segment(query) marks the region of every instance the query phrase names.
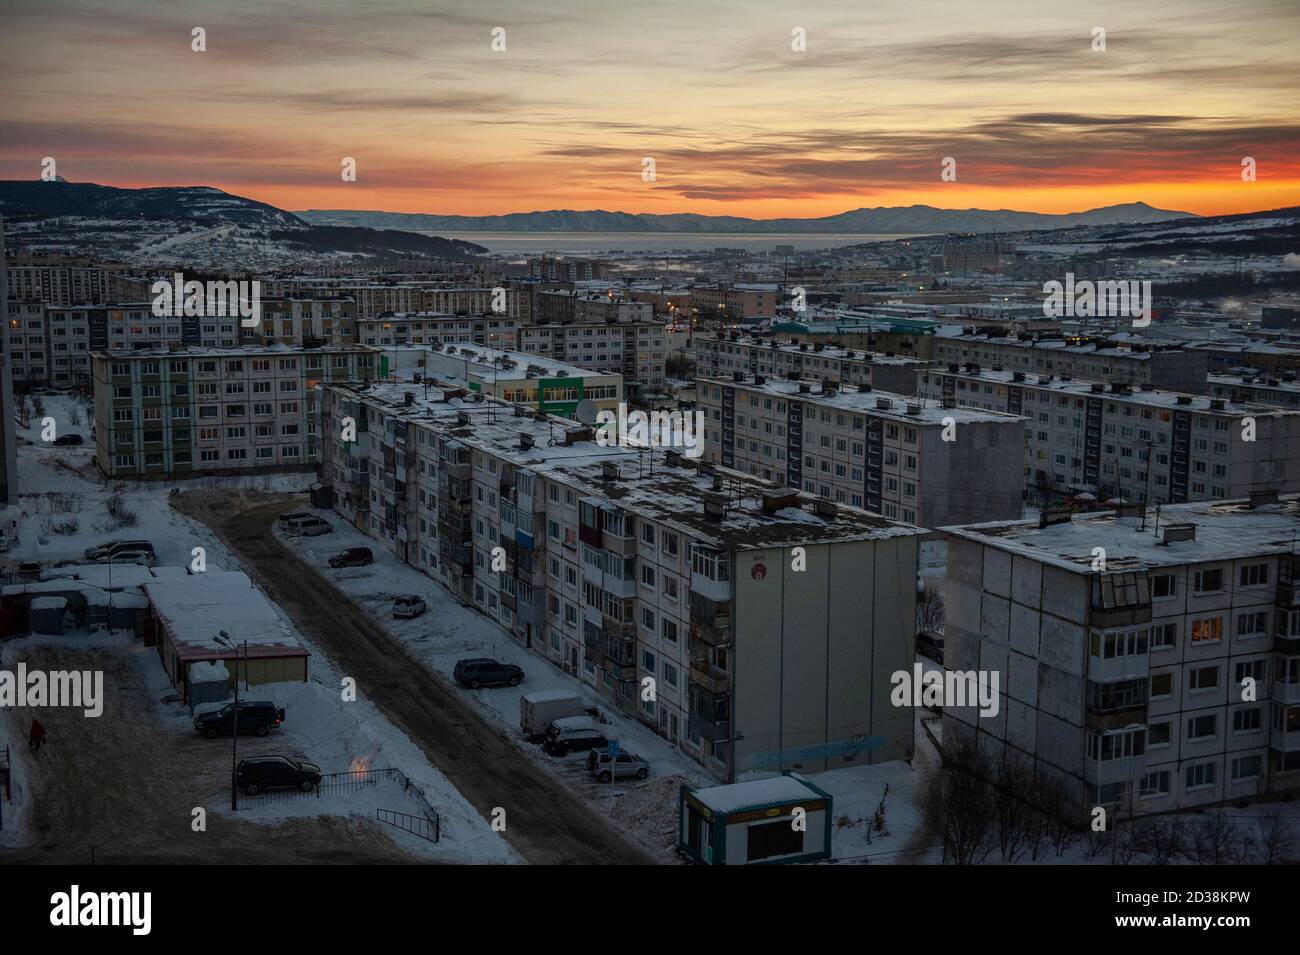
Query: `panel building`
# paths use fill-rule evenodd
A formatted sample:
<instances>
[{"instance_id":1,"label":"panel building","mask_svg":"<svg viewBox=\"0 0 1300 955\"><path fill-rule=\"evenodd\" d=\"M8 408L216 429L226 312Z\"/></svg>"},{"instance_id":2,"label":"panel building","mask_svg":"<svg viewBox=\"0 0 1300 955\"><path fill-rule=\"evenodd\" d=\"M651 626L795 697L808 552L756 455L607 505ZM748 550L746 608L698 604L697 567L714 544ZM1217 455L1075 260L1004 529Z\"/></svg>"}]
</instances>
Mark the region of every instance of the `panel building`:
<instances>
[{"instance_id":1,"label":"panel building","mask_svg":"<svg viewBox=\"0 0 1300 955\"><path fill-rule=\"evenodd\" d=\"M1117 497L1130 502L1174 503L1245 496L1258 489L1300 492L1300 412L1203 396L1042 375L982 370L976 364L923 371L918 376L920 394L932 400L952 400L959 406L1007 412L1025 417L1025 481L1027 486L1063 492L1085 490L1105 501Z\"/></svg>"},{"instance_id":2,"label":"panel building","mask_svg":"<svg viewBox=\"0 0 1300 955\"><path fill-rule=\"evenodd\" d=\"M888 393L829 387L805 381L771 381L760 375L748 380L738 373L730 379L700 378L697 383L698 404L704 415L705 459L759 478L929 528L962 521L999 520L1021 516L1024 425L1019 417L996 412L940 406Z\"/></svg>"},{"instance_id":3,"label":"panel building","mask_svg":"<svg viewBox=\"0 0 1300 955\"><path fill-rule=\"evenodd\" d=\"M332 381L358 381L377 378L381 356L369 348L337 347L310 349L285 346L248 346L231 349L180 348L154 351L105 351L92 353L95 407L96 462L107 477L156 478L191 477L306 468L317 463L319 446L316 385Z\"/></svg>"},{"instance_id":4,"label":"panel building","mask_svg":"<svg viewBox=\"0 0 1300 955\"><path fill-rule=\"evenodd\" d=\"M912 713L889 704L889 676L911 662L919 528L791 491L777 491L736 472L716 471L671 454L645 453L594 443L590 428L420 384L384 384L369 387L331 386L324 389L322 480L332 484L336 511L393 553L505 628L520 644L583 681L600 697L651 727L726 782L748 771L819 770L911 756ZM342 441L344 416L361 424L355 441ZM804 547L807 568L795 571L794 547ZM656 682L653 700L640 692L648 677ZM505 571L492 569L496 548L505 558Z\"/></svg>"},{"instance_id":5,"label":"panel building","mask_svg":"<svg viewBox=\"0 0 1300 955\"><path fill-rule=\"evenodd\" d=\"M698 375L712 377L729 377L735 372L772 377L830 381L836 385L869 386L875 389L901 395L914 394L916 387L916 370L930 366L928 362L906 356L852 349L822 342L778 343L775 339L765 340L734 334L723 337L696 335L692 342Z\"/></svg>"},{"instance_id":6,"label":"panel building","mask_svg":"<svg viewBox=\"0 0 1300 955\"><path fill-rule=\"evenodd\" d=\"M1261 493L1248 501L1206 502L1162 507L1159 516L1137 504L1116 513L1077 515L1047 513L1038 521L948 528L945 664L949 670L999 672L1001 697L997 715L983 718L975 708L947 707L942 724L945 750L976 739L987 757L1025 760L1034 768L1041 796L1059 790L1084 816L1094 804L1136 815L1212 804L1296 789L1300 784L1300 559L1294 544L1300 526L1300 499Z\"/></svg>"}]
</instances>

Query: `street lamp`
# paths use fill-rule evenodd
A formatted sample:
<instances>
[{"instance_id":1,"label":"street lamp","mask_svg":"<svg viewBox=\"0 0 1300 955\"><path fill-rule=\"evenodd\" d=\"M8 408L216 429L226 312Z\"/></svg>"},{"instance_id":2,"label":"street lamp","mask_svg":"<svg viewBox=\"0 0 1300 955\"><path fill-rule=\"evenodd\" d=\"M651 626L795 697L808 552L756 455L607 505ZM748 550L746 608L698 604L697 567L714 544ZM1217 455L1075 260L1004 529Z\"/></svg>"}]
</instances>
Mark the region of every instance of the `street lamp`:
<instances>
[{"instance_id":1,"label":"street lamp","mask_svg":"<svg viewBox=\"0 0 1300 955\"><path fill-rule=\"evenodd\" d=\"M238 648L225 630L220 630L215 642L231 649L234 654L235 674L234 686L235 694L232 733L232 766L231 789L231 805L232 811L237 810L237 762L238 714L239 695L238 676ZM247 641L244 640L244 655L247 662Z\"/></svg>"}]
</instances>

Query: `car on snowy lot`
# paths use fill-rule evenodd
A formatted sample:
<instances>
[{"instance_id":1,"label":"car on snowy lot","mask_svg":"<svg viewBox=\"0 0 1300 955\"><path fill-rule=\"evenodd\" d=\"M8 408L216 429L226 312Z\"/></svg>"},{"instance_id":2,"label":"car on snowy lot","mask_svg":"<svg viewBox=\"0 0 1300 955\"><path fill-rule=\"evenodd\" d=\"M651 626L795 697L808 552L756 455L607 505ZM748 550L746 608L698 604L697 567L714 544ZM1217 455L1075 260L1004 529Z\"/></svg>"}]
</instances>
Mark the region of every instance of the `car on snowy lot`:
<instances>
[{"instance_id":1,"label":"car on snowy lot","mask_svg":"<svg viewBox=\"0 0 1300 955\"><path fill-rule=\"evenodd\" d=\"M80 446L84 443L84 439L82 435L75 433L69 433L58 436L52 443L57 446Z\"/></svg>"},{"instance_id":2,"label":"car on snowy lot","mask_svg":"<svg viewBox=\"0 0 1300 955\"><path fill-rule=\"evenodd\" d=\"M318 765L281 756L264 756L241 760L236 769L236 785L250 796L266 790L294 788L309 792L321 782L322 774Z\"/></svg>"},{"instance_id":3,"label":"car on snowy lot","mask_svg":"<svg viewBox=\"0 0 1300 955\"><path fill-rule=\"evenodd\" d=\"M394 600L393 617L407 619L417 617L425 612L427 608L425 601L417 595L400 595Z\"/></svg>"},{"instance_id":4,"label":"car on snowy lot","mask_svg":"<svg viewBox=\"0 0 1300 955\"><path fill-rule=\"evenodd\" d=\"M516 686L524 679L524 671L516 665L503 663L490 658L472 658L457 661L453 673L454 678L459 684L476 690L482 686L503 685Z\"/></svg>"},{"instance_id":5,"label":"car on snowy lot","mask_svg":"<svg viewBox=\"0 0 1300 955\"><path fill-rule=\"evenodd\" d=\"M304 510L297 510L279 515L277 523L279 527L282 531L288 529L290 522L296 519L315 516L308 511Z\"/></svg>"},{"instance_id":6,"label":"car on snowy lot","mask_svg":"<svg viewBox=\"0 0 1300 955\"><path fill-rule=\"evenodd\" d=\"M127 564L132 563L150 567L156 562L154 552L141 550L137 551L125 550L121 551L96 563L106 563Z\"/></svg>"},{"instance_id":7,"label":"car on snowy lot","mask_svg":"<svg viewBox=\"0 0 1300 955\"><path fill-rule=\"evenodd\" d=\"M649 774L650 769L648 761L634 754L621 751L616 758L611 758L607 749L592 749L587 756L587 770L602 783L609 783L614 778L633 778L643 781Z\"/></svg>"},{"instance_id":8,"label":"car on snowy lot","mask_svg":"<svg viewBox=\"0 0 1300 955\"><path fill-rule=\"evenodd\" d=\"M592 718L584 716L575 716L554 720L548 728L543 743L544 750L551 756L562 756L570 753L606 748L609 740Z\"/></svg>"},{"instance_id":9,"label":"car on snowy lot","mask_svg":"<svg viewBox=\"0 0 1300 955\"><path fill-rule=\"evenodd\" d=\"M325 520L315 515L307 514L292 517L287 523L281 525L286 533L292 536L318 536L333 532L333 527Z\"/></svg>"},{"instance_id":10,"label":"car on snowy lot","mask_svg":"<svg viewBox=\"0 0 1300 955\"><path fill-rule=\"evenodd\" d=\"M359 547L355 548L348 548L333 556L328 559L329 567L337 569L347 567L354 567L365 566L373 563L373 554L369 548Z\"/></svg>"},{"instance_id":11,"label":"car on snowy lot","mask_svg":"<svg viewBox=\"0 0 1300 955\"><path fill-rule=\"evenodd\" d=\"M25 561L19 563L16 569L19 579L24 582L35 582L40 580L44 569L43 564L39 561Z\"/></svg>"},{"instance_id":12,"label":"car on snowy lot","mask_svg":"<svg viewBox=\"0 0 1300 955\"><path fill-rule=\"evenodd\" d=\"M86 549L84 555L88 560L95 561L107 560L110 556L116 559L115 555L122 551L146 551L153 555L154 551L152 543L146 540L135 540L119 539L104 542Z\"/></svg>"},{"instance_id":13,"label":"car on snowy lot","mask_svg":"<svg viewBox=\"0 0 1300 955\"><path fill-rule=\"evenodd\" d=\"M944 664L944 636L941 632L929 630L923 630L917 633L915 641L917 654L927 657L940 665Z\"/></svg>"},{"instance_id":14,"label":"car on snowy lot","mask_svg":"<svg viewBox=\"0 0 1300 955\"><path fill-rule=\"evenodd\" d=\"M285 710L268 701L240 701L236 710L236 704L232 702L219 708L197 714L193 721L195 729L208 738L231 735L237 725L239 733L266 736L270 731L281 727L285 717Z\"/></svg>"}]
</instances>

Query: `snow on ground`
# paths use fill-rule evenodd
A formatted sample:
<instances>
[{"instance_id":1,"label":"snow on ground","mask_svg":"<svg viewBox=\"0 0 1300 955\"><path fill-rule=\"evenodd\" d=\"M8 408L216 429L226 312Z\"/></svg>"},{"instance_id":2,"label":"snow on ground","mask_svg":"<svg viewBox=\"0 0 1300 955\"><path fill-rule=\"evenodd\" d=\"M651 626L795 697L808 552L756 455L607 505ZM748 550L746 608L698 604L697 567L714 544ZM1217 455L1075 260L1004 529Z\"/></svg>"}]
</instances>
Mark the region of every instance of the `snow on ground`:
<instances>
[{"instance_id":1,"label":"snow on ground","mask_svg":"<svg viewBox=\"0 0 1300 955\"><path fill-rule=\"evenodd\" d=\"M521 646L494 621L456 601L441 585L384 551L378 542L356 530L331 511L312 511L330 522L335 532L315 537L291 537L275 528L273 532L405 644L415 659L450 679L457 660L483 655L521 666L527 675L520 686L461 691L474 698L482 713L535 762L562 778L571 789L596 809L620 823L624 831L664 858L671 858L676 844L675 822L669 839L664 838L662 819L653 806L663 803L672 819L680 785L709 786L718 782L679 748L644 725L614 710L595 690ZM652 776L644 782L625 780L601 787L587 772L583 753L555 759L524 739L519 727L520 698L529 692L555 689L575 692L590 706L597 706L611 723L606 735L619 739L623 749L648 759ZM327 566L327 558L348 547L369 546L376 562L365 567L334 570ZM414 619L393 619L392 606L395 596L408 593L421 595L430 609Z\"/></svg>"},{"instance_id":2,"label":"snow on ground","mask_svg":"<svg viewBox=\"0 0 1300 955\"><path fill-rule=\"evenodd\" d=\"M108 490L95 470L88 449L20 445L19 450L19 503L0 511L0 520L10 537L9 562L32 559L45 561L84 560L84 549L108 539L125 537L147 539L155 545L158 566L188 566L193 546L205 547L208 569L238 570L240 565L205 525L172 511L167 501L172 485L149 482L114 483L138 519L133 527L99 531L107 517L103 509ZM308 760L319 763L324 773L349 770L354 758L369 759L371 768L396 767L426 792L429 803L443 815L442 840L436 847L410 834L384 827L398 843L445 860L489 863L518 861L518 856L427 759L422 751L366 701L343 703L339 690L341 676L330 660L281 613L285 625L311 653L311 683L275 685L270 698L287 709L285 734ZM325 811L374 816L376 807L419 812L395 783L368 794L341 796L334 802L313 799L289 800L238 812L238 817L272 824L281 816ZM314 476L296 474L191 483L203 486L298 490L312 483ZM138 654L155 699L174 692L154 653ZM80 520L77 532L64 535L43 532L46 522L71 516ZM183 722L186 732L193 732L189 708L173 706L159 715ZM56 413L57 399L45 397L47 413ZM9 529L11 521L18 522L17 539ZM94 639L134 639L104 634Z\"/></svg>"}]
</instances>

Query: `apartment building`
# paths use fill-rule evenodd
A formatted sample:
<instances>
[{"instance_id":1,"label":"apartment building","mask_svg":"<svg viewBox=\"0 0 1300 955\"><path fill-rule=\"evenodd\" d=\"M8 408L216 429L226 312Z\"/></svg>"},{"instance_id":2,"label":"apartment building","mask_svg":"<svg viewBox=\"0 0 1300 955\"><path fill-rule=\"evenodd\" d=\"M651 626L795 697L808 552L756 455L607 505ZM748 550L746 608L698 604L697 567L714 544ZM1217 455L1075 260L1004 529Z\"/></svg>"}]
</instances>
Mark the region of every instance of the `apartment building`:
<instances>
[{"instance_id":1,"label":"apartment building","mask_svg":"<svg viewBox=\"0 0 1300 955\"><path fill-rule=\"evenodd\" d=\"M763 284L692 285L690 303L692 310L698 314L714 314L724 321L743 321L775 317L778 300L778 286Z\"/></svg>"},{"instance_id":2,"label":"apartment building","mask_svg":"<svg viewBox=\"0 0 1300 955\"><path fill-rule=\"evenodd\" d=\"M548 281L586 281L606 279L614 268L609 263L598 260L588 259L558 258L546 256L527 260L529 274L532 278Z\"/></svg>"},{"instance_id":3,"label":"apartment building","mask_svg":"<svg viewBox=\"0 0 1300 955\"><path fill-rule=\"evenodd\" d=\"M626 324L558 324L525 326L519 330L518 349L522 352L566 362L587 370L621 374L630 396L661 391L665 383L667 360L669 356L669 338L664 325L650 321Z\"/></svg>"},{"instance_id":4,"label":"apartment building","mask_svg":"<svg viewBox=\"0 0 1300 955\"><path fill-rule=\"evenodd\" d=\"M1211 374L1207 376L1208 392L1212 396L1238 403L1251 402L1286 408L1300 408L1300 384L1295 371L1285 371L1276 376L1253 373L1239 374Z\"/></svg>"},{"instance_id":5,"label":"apartment building","mask_svg":"<svg viewBox=\"0 0 1300 955\"><path fill-rule=\"evenodd\" d=\"M930 364L912 357L863 351L820 342L780 343L775 339L767 340L734 334L726 336L694 336L692 343L698 374L713 377L729 377L736 372L780 378L798 378L836 382L853 386L868 385L875 389L904 395L916 392L916 370Z\"/></svg>"},{"instance_id":6,"label":"apartment building","mask_svg":"<svg viewBox=\"0 0 1300 955\"><path fill-rule=\"evenodd\" d=\"M425 376L462 381L471 391L503 401L535 407L548 413L571 417L584 399L593 401L598 409L614 409L624 398L623 378L619 373L585 369L573 364L537 355L465 343L455 345L431 345L418 349Z\"/></svg>"},{"instance_id":7,"label":"apartment building","mask_svg":"<svg viewBox=\"0 0 1300 955\"><path fill-rule=\"evenodd\" d=\"M39 302L19 301L8 297L4 313L6 317L5 348L12 386L22 390L51 383L50 356L47 340L47 307Z\"/></svg>"},{"instance_id":8,"label":"apartment building","mask_svg":"<svg viewBox=\"0 0 1300 955\"><path fill-rule=\"evenodd\" d=\"M612 324L651 323L654 317L654 309L652 304L609 295L593 294L583 294L577 296L574 303L574 322L581 324Z\"/></svg>"},{"instance_id":9,"label":"apartment building","mask_svg":"<svg viewBox=\"0 0 1300 955\"><path fill-rule=\"evenodd\" d=\"M930 529L957 522L1018 518L1023 512L1021 480L1025 426L1019 417L996 412L933 406L912 398L880 392L841 389L804 381L747 379L738 372L730 379L698 378L697 401L704 416L705 460L770 481Z\"/></svg>"},{"instance_id":10,"label":"apartment building","mask_svg":"<svg viewBox=\"0 0 1300 955\"><path fill-rule=\"evenodd\" d=\"M363 319L358 324L359 343L367 345L384 345L469 343L497 348L514 349L518 341L518 323L515 319L492 315L464 315L421 313L407 314L390 314L377 318Z\"/></svg>"},{"instance_id":11,"label":"apartment building","mask_svg":"<svg viewBox=\"0 0 1300 955\"><path fill-rule=\"evenodd\" d=\"M260 305L261 321L259 325L247 328L240 326L241 344L325 345L348 346L358 343L356 304L352 299L337 297L315 298L263 298Z\"/></svg>"},{"instance_id":12,"label":"apartment building","mask_svg":"<svg viewBox=\"0 0 1300 955\"><path fill-rule=\"evenodd\" d=\"M1300 412L1259 404L1230 402L1226 399L1093 382L1019 372L987 371L972 364L918 372L919 393L928 400L953 400L957 405L1022 415L1025 419L1025 485L1055 492L1086 491L1106 500L1117 497L1130 502L1172 503L1241 497L1259 489L1300 492Z\"/></svg>"},{"instance_id":13,"label":"apartment building","mask_svg":"<svg viewBox=\"0 0 1300 955\"><path fill-rule=\"evenodd\" d=\"M1179 345L1147 346L1114 343L1107 340L1024 334L1014 337L999 336L996 332L967 331L959 335L937 335L934 339L934 359L941 364L972 363L999 370L1061 375L1093 381L1125 383L1188 393L1205 394L1209 354Z\"/></svg>"},{"instance_id":14,"label":"apartment building","mask_svg":"<svg viewBox=\"0 0 1300 955\"><path fill-rule=\"evenodd\" d=\"M57 305L109 302L113 299L113 268L86 258L26 253L14 257L6 270L5 289L9 302L34 302Z\"/></svg>"},{"instance_id":15,"label":"apartment building","mask_svg":"<svg viewBox=\"0 0 1300 955\"><path fill-rule=\"evenodd\" d=\"M504 287L503 310L498 313L493 306L497 299L496 287L445 287L431 286L427 283L412 282L400 284L340 284L338 291L355 300L357 319L375 319L388 314L404 314L425 313L474 316L496 314L521 322L529 321L531 312L531 293L528 289Z\"/></svg>"},{"instance_id":16,"label":"apartment building","mask_svg":"<svg viewBox=\"0 0 1300 955\"><path fill-rule=\"evenodd\" d=\"M7 338L0 338L0 506L18 501L18 479L16 451L14 392L10 358L10 344ZM4 218L0 215L0 315L9 315L7 265L4 231Z\"/></svg>"},{"instance_id":17,"label":"apartment building","mask_svg":"<svg viewBox=\"0 0 1300 955\"><path fill-rule=\"evenodd\" d=\"M379 374L379 356L374 350L355 347L306 348L276 345L213 349L199 347L133 351L123 350L95 351L91 356L94 381L96 460L101 472L109 478L179 478L306 468L315 465L319 451L316 387L326 382L371 380Z\"/></svg>"},{"instance_id":18,"label":"apartment building","mask_svg":"<svg viewBox=\"0 0 1300 955\"><path fill-rule=\"evenodd\" d=\"M328 386L322 398L323 480L332 484L337 512L389 550L495 621L523 646L587 684L604 705L625 711L676 744L724 782L746 772L796 768L811 771L910 757L913 714L889 704L889 675L910 665L919 529L791 491L778 491L737 473L699 468L673 454L651 456L593 443L591 429L443 389L385 382L370 387ZM343 441L345 416L359 424L354 441ZM798 546L807 564L796 571Z\"/></svg>"},{"instance_id":19,"label":"apartment building","mask_svg":"<svg viewBox=\"0 0 1300 955\"><path fill-rule=\"evenodd\" d=\"M987 756L1028 759L1044 789L1059 788L1085 817L1096 804L1134 815L1195 807L1296 789L1300 782L1300 562L1293 543L1300 528L1300 499L1261 493L1249 500L1162 506L1158 515L1140 505L1105 514L1075 515L1046 513L1041 520L948 529L945 665L952 670L980 670L1000 673L1000 705L995 716L981 717L975 708L945 707L942 732L945 748L976 739Z\"/></svg>"}]
</instances>

